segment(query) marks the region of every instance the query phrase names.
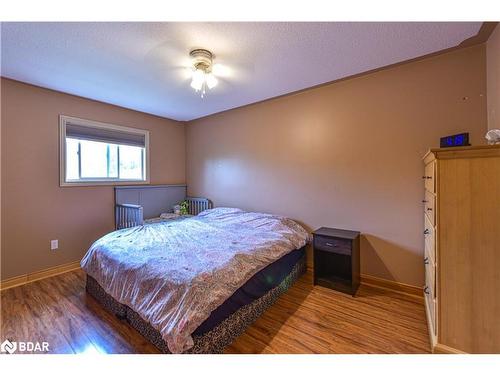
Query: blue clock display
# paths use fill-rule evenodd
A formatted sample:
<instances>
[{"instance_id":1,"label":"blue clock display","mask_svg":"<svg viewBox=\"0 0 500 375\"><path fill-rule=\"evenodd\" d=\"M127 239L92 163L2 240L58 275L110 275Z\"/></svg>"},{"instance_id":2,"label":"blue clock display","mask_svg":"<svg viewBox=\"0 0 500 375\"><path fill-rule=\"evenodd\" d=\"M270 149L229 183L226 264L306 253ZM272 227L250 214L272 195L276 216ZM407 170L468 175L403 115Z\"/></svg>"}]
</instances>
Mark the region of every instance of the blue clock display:
<instances>
[{"instance_id":1,"label":"blue clock display","mask_svg":"<svg viewBox=\"0 0 500 375\"><path fill-rule=\"evenodd\" d=\"M444 148L447 147L452 147L469 146L469 133L461 133L453 135L449 136L443 137L440 140L440 147Z\"/></svg>"}]
</instances>

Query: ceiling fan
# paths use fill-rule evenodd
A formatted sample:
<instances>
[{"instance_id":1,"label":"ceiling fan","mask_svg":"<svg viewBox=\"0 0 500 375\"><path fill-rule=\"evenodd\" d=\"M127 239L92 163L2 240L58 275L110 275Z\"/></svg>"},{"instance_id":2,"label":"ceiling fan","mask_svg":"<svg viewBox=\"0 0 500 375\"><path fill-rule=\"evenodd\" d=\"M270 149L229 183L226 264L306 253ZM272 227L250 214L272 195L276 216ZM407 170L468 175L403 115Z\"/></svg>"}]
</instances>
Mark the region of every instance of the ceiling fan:
<instances>
[{"instance_id":1,"label":"ceiling fan","mask_svg":"<svg viewBox=\"0 0 500 375\"><path fill-rule=\"evenodd\" d=\"M230 86L248 81L254 70L253 63L249 62L247 58L242 59L226 51L216 56L210 50L196 47L197 48L186 49L186 43L178 40L168 40L156 46L147 53L145 62L156 67L150 70L156 72L160 71L167 66L169 79L168 83L170 87L175 86L179 88L183 86L189 88L189 83L192 89L203 98L209 91L221 87L223 92ZM165 76L156 76L155 79L165 80ZM190 45L196 44L191 42Z\"/></svg>"}]
</instances>

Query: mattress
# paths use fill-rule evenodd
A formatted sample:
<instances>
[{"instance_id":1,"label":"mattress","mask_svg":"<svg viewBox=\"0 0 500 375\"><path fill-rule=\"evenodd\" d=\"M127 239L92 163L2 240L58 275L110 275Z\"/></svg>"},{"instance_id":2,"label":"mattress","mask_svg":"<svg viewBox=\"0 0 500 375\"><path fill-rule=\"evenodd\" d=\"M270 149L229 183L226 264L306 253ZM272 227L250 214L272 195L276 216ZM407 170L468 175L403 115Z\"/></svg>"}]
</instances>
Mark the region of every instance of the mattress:
<instances>
[{"instance_id":1,"label":"mattress","mask_svg":"<svg viewBox=\"0 0 500 375\"><path fill-rule=\"evenodd\" d=\"M127 306L160 333L170 352L181 353L193 346L192 334L209 330L228 314L258 297L277 284L271 278L280 279L297 259L294 250L302 248L309 239L309 235L304 228L292 220L280 216L251 212L230 208L217 208L205 211L195 217L183 220L146 225L112 232L94 243L81 262L82 268L118 303Z\"/></svg>"}]
</instances>

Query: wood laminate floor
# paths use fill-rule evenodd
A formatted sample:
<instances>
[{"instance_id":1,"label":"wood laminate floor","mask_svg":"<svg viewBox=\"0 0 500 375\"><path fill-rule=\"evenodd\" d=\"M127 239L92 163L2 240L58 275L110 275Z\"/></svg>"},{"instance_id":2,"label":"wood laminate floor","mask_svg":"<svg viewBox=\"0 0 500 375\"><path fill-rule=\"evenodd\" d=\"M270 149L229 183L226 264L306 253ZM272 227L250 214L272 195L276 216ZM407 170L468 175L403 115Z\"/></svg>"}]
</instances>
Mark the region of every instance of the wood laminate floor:
<instances>
[{"instance_id":1,"label":"wood laminate floor","mask_svg":"<svg viewBox=\"0 0 500 375\"><path fill-rule=\"evenodd\" d=\"M429 344L423 303L416 298L361 285L356 298L312 284L312 277L310 272L304 276L227 349L226 353L429 353ZM0 342L6 339L17 341L48 341L52 353L158 353L157 349L126 323L107 312L91 297L85 293L85 274L79 270L7 290L1 292L1 323Z\"/></svg>"}]
</instances>

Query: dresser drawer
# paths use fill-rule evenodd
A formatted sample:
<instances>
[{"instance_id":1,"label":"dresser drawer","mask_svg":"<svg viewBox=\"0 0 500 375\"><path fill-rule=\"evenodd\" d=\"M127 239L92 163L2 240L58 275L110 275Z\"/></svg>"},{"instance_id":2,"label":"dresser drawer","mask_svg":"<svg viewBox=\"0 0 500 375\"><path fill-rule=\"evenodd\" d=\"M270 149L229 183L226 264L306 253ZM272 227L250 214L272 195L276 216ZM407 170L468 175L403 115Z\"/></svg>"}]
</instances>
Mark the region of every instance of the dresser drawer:
<instances>
[{"instance_id":1,"label":"dresser drawer","mask_svg":"<svg viewBox=\"0 0 500 375\"><path fill-rule=\"evenodd\" d=\"M436 321L436 300L432 294L425 294L425 305L428 312L428 317L430 321L430 325L432 329L432 334L435 335L437 334L436 329L437 328Z\"/></svg>"},{"instance_id":2,"label":"dresser drawer","mask_svg":"<svg viewBox=\"0 0 500 375\"><path fill-rule=\"evenodd\" d=\"M430 256L435 264L436 260L436 246L435 241L436 235L434 227L427 216L428 215L424 215L424 245L426 256Z\"/></svg>"},{"instance_id":3,"label":"dresser drawer","mask_svg":"<svg viewBox=\"0 0 500 375\"><path fill-rule=\"evenodd\" d=\"M435 223L435 195L427 190L425 190L424 201L423 199L424 207L424 211L427 216L434 227Z\"/></svg>"},{"instance_id":4,"label":"dresser drawer","mask_svg":"<svg viewBox=\"0 0 500 375\"><path fill-rule=\"evenodd\" d=\"M338 239L326 237L318 236L314 236L314 247L319 250L331 252L339 254L351 255L351 241L342 239Z\"/></svg>"},{"instance_id":5,"label":"dresser drawer","mask_svg":"<svg viewBox=\"0 0 500 375\"><path fill-rule=\"evenodd\" d=\"M436 318L437 314L436 313L436 299L430 287L431 286L426 285L424 289L425 302L425 306L428 312L428 318L429 318L432 329L434 336L436 333L436 327L437 329Z\"/></svg>"},{"instance_id":6,"label":"dresser drawer","mask_svg":"<svg viewBox=\"0 0 500 375\"><path fill-rule=\"evenodd\" d=\"M434 250L434 248L429 248L427 244L426 244L424 252L424 262L426 262L428 260L432 261L432 262L435 266L436 262L436 254Z\"/></svg>"},{"instance_id":7,"label":"dresser drawer","mask_svg":"<svg viewBox=\"0 0 500 375\"><path fill-rule=\"evenodd\" d=\"M435 193L436 192L435 187L435 162L431 162L425 166L423 179L425 185L425 189L433 193Z\"/></svg>"},{"instance_id":8,"label":"dresser drawer","mask_svg":"<svg viewBox=\"0 0 500 375\"><path fill-rule=\"evenodd\" d=\"M428 258L429 259L424 259L425 275L425 283L424 292L427 296L428 294L432 295L432 298L435 298L436 285L435 280L436 270L435 265L432 259Z\"/></svg>"}]
</instances>

